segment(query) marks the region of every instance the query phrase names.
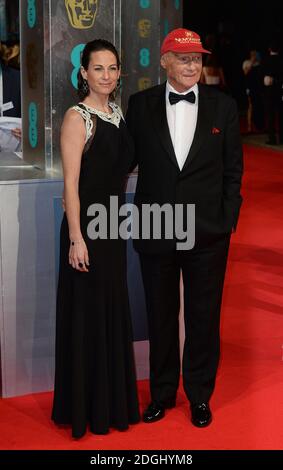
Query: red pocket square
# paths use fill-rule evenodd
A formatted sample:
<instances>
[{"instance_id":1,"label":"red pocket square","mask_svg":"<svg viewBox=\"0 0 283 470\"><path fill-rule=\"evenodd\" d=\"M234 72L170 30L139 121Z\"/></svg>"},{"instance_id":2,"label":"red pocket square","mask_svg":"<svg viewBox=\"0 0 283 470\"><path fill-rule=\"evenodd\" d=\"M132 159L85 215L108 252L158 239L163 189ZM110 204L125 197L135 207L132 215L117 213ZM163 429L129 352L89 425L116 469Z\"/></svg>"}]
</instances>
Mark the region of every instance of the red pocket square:
<instances>
[{"instance_id":1,"label":"red pocket square","mask_svg":"<svg viewBox=\"0 0 283 470\"><path fill-rule=\"evenodd\" d=\"M219 134L221 131L219 128L213 127L212 130L212 134Z\"/></svg>"}]
</instances>

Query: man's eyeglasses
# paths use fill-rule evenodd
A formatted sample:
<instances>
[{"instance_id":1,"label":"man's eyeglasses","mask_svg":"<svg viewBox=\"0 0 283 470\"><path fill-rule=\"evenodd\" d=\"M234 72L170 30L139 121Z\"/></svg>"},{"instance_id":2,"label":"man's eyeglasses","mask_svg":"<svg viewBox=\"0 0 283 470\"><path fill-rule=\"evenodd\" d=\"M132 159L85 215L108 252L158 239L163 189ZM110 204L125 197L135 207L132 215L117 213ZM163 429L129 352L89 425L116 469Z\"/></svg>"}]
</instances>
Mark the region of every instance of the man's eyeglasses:
<instances>
[{"instance_id":1,"label":"man's eyeglasses","mask_svg":"<svg viewBox=\"0 0 283 470\"><path fill-rule=\"evenodd\" d=\"M174 52L174 56L178 63L186 65L195 64L200 65L202 62L202 55L194 56L183 56L179 54L175 54Z\"/></svg>"}]
</instances>

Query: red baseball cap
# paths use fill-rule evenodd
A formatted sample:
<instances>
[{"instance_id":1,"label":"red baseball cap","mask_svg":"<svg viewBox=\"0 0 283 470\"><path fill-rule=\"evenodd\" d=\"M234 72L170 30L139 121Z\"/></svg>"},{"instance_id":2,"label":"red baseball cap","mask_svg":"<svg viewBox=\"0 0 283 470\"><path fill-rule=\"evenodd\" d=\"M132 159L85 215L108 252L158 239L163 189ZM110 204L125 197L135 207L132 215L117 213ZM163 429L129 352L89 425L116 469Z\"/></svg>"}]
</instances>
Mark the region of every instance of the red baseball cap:
<instances>
[{"instance_id":1,"label":"red baseball cap","mask_svg":"<svg viewBox=\"0 0 283 470\"><path fill-rule=\"evenodd\" d=\"M179 29L172 30L165 38L162 44L161 49L161 55L165 54L165 53L170 51L178 53L194 52L205 53L210 54L211 52L203 48L201 40L199 35L192 31L182 28L177 28Z\"/></svg>"}]
</instances>

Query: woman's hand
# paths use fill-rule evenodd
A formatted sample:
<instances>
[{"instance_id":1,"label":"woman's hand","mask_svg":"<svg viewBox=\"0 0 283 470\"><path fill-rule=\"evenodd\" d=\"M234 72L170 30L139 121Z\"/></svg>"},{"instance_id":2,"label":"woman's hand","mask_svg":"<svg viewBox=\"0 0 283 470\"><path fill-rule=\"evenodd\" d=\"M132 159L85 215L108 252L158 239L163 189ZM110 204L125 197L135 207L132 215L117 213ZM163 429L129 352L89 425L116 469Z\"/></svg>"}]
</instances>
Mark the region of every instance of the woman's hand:
<instances>
[{"instance_id":1,"label":"woman's hand","mask_svg":"<svg viewBox=\"0 0 283 470\"><path fill-rule=\"evenodd\" d=\"M69 253L69 264L75 269L82 272L89 272L88 268L89 266L89 260L87 247L83 239L79 239L81 240L77 240L71 241Z\"/></svg>"}]
</instances>

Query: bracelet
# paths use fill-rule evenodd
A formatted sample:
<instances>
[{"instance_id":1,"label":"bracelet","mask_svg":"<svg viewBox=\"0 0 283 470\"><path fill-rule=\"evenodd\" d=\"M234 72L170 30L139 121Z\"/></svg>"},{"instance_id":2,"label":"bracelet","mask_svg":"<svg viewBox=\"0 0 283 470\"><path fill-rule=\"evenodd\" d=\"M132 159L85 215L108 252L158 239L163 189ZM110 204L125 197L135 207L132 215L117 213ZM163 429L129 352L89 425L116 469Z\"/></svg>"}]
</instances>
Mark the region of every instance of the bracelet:
<instances>
[{"instance_id":1,"label":"bracelet","mask_svg":"<svg viewBox=\"0 0 283 470\"><path fill-rule=\"evenodd\" d=\"M70 241L72 246L74 246L76 244L82 243L80 242L83 241L83 238L82 238L78 240L72 240Z\"/></svg>"}]
</instances>

